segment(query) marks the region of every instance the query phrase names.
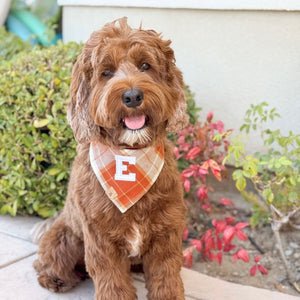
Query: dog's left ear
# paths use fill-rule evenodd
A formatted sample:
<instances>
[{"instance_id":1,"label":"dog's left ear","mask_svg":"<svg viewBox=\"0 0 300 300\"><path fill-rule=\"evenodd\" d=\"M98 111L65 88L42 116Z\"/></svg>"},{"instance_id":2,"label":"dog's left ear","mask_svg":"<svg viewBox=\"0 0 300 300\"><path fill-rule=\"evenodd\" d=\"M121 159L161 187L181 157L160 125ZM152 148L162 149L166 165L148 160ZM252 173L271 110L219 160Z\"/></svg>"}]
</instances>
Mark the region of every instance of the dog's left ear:
<instances>
[{"instance_id":1,"label":"dog's left ear","mask_svg":"<svg viewBox=\"0 0 300 300\"><path fill-rule=\"evenodd\" d=\"M179 95L178 94L179 99L175 112L168 120L168 124L167 125L166 130L171 133L177 133L188 125L189 117L186 112L187 110L187 106L183 89L182 89L178 91Z\"/></svg>"},{"instance_id":2,"label":"dog's left ear","mask_svg":"<svg viewBox=\"0 0 300 300\"><path fill-rule=\"evenodd\" d=\"M170 64L168 73L173 75L170 79L172 83L171 86L173 87L172 91L173 95L173 100L177 102L174 113L172 115L168 120L168 124L167 125L166 130L171 133L177 133L181 130L186 127L189 121L189 117L187 113L187 106L184 89L184 84L181 71L175 66L175 62L174 55L172 61Z\"/></svg>"},{"instance_id":3,"label":"dog's left ear","mask_svg":"<svg viewBox=\"0 0 300 300\"><path fill-rule=\"evenodd\" d=\"M187 126L189 119L189 117L186 112L187 107L184 94L184 93L183 89L181 92L180 99L178 103L174 114L169 118L168 123L166 130L169 132L174 133L178 133L179 131Z\"/></svg>"}]
</instances>

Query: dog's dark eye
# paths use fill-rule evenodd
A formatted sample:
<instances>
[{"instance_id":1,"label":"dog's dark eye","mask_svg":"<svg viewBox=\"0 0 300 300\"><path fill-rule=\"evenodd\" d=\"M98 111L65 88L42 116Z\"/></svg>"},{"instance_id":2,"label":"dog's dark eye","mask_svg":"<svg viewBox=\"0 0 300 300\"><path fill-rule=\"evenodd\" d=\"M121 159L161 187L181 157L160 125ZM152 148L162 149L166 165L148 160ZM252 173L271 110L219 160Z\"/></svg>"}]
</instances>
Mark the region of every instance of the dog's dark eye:
<instances>
[{"instance_id":1,"label":"dog's dark eye","mask_svg":"<svg viewBox=\"0 0 300 300\"><path fill-rule=\"evenodd\" d=\"M108 69L104 70L101 74L102 77L108 77L109 78L113 76L114 72L112 70Z\"/></svg>"},{"instance_id":2,"label":"dog's dark eye","mask_svg":"<svg viewBox=\"0 0 300 300\"><path fill-rule=\"evenodd\" d=\"M146 63L143 63L140 68L140 71L143 72L149 70L151 68L150 64Z\"/></svg>"}]
</instances>

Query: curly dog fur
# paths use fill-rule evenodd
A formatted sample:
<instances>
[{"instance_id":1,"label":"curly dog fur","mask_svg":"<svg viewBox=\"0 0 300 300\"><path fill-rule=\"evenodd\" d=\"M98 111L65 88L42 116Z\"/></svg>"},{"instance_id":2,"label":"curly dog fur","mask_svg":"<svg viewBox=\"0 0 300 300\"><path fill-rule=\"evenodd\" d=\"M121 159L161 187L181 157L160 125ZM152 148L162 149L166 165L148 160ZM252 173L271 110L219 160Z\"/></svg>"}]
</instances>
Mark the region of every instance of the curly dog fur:
<instances>
[{"instance_id":1,"label":"curly dog fur","mask_svg":"<svg viewBox=\"0 0 300 300\"><path fill-rule=\"evenodd\" d=\"M119 300L136 299L136 291L133 285L130 270L132 264L142 263L148 292L148 299L184 299L184 290L180 274L182 262L182 250L181 245L186 209L176 164L173 158L172 148L166 138L166 132L177 132L187 123L186 104L184 96L182 74L175 65L174 54L169 41L162 40L159 34L152 30L132 29L127 23L126 17L105 25L100 31L94 32L86 43L74 66L70 90L71 98L68 109L68 119L78 143L76 157L72 167L67 199L63 211L39 242L38 257L34 264L40 285L54 292L63 292L69 290L85 277L84 264L95 285L95 299ZM123 214L118 209L108 198L92 170L89 159L89 145L92 140L97 140L104 144L119 149L149 147L164 142L165 160L163 168L157 180L147 193L133 206ZM144 126L135 130L126 127L123 119L144 116ZM142 101L133 107L123 93L133 90L141 91Z\"/></svg>"}]
</instances>

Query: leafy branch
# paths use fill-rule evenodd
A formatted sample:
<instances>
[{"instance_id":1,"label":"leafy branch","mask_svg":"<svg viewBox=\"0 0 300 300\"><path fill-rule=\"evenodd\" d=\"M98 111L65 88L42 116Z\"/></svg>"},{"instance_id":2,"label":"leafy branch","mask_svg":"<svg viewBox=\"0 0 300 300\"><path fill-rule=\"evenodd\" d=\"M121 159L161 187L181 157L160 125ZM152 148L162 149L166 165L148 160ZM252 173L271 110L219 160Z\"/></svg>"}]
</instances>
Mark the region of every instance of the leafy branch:
<instances>
[{"instance_id":1,"label":"leafy branch","mask_svg":"<svg viewBox=\"0 0 300 300\"><path fill-rule=\"evenodd\" d=\"M257 105L252 105L245 115L244 123L239 130L248 133L252 130L260 129L261 137L267 153L256 153L253 155L246 155L243 141L244 137L238 136L234 138L231 144L228 148L228 154L222 163L228 162L234 164L238 169L233 172L233 179L235 180L237 189L241 192L244 197L253 204L253 214L250 220L251 227L259 225L261 220L270 222L277 242L279 246L281 256L287 271L288 279L300 293L296 280L296 276L289 265L285 257L279 232L283 225L290 224L295 229L300 229L293 224L291 219L296 213L300 211L300 134L295 134L291 130L287 136L282 135L281 130L272 130L264 128L265 123L270 120L273 121L276 117L280 117L275 108L269 109L267 102L263 102ZM246 190L248 180L252 182L257 194L250 194Z\"/></svg>"}]
</instances>

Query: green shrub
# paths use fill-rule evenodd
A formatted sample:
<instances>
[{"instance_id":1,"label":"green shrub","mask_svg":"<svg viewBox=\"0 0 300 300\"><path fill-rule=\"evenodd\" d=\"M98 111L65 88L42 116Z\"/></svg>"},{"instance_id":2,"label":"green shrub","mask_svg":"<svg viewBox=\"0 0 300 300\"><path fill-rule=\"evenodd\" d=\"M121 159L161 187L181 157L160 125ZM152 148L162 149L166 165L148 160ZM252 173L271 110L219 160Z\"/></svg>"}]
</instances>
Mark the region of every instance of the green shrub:
<instances>
[{"instance_id":1,"label":"green shrub","mask_svg":"<svg viewBox=\"0 0 300 300\"><path fill-rule=\"evenodd\" d=\"M195 94L191 92L189 86L185 86L185 95L187 103L187 112L189 116L189 121L191 125L195 125L195 124L198 119L198 113L203 109L198 107L197 108L194 98Z\"/></svg>"},{"instance_id":2,"label":"green shrub","mask_svg":"<svg viewBox=\"0 0 300 300\"><path fill-rule=\"evenodd\" d=\"M71 71L73 64L81 50L82 46L75 43L64 44L60 43L55 46L18 55L12 59L0 62L0 103L1 107L0 116L0 213L9 213L14 216L17 212L25 214L36 214L46 217L53 215L56 211L62 208L66 194L70 165L75 155L75 143L72 132L66 121L66 106L69 96L69 88Z\"/></svg>"},{"instance_id":3,"label":"green shrub","mask_svg":"<svg viewBox=\"0 0 300 300\"><path fill-rule=\"evenodd\" d=\"M7 60L11 59L12 57L20 52L24 51L28 51L32 49L32 45L28 42L24 42L22 39L15 35L10 32L6 31L4 26L0 28L0 61Z\"/></svg>"},{"instance_id":4,"label":"green shrub","mask_svg":"<svg viewBox=\"0 0 300 300\"><path fill-rule=\"evenodd\" d=\"M275 222L274 218L271 216L272 210L280 211L282 215L299 209L300 205L300 134L290 131L288 135L284 136L279 129L275 130L265 129L265 123L269 120L273 121L275 117L280 117L275 108L270 109L267 103L264 102L257 105L251 105L250 109L245 113L244 123L240 129L248 134L252 130L259 130L266 152L262 153L257 152L253 155L246 155L244 144L240 136L235 137L228 149L228 154L226 158L237 167L233 174L233 178L236 182L237 189L241 191L246 200L253 204L252 208L253 212L250 222L252 226L262 225L268 221ZM259 195L247 192L245 189L247 185L247 179L251 181Z\"/></svg>"}]
</instances>

